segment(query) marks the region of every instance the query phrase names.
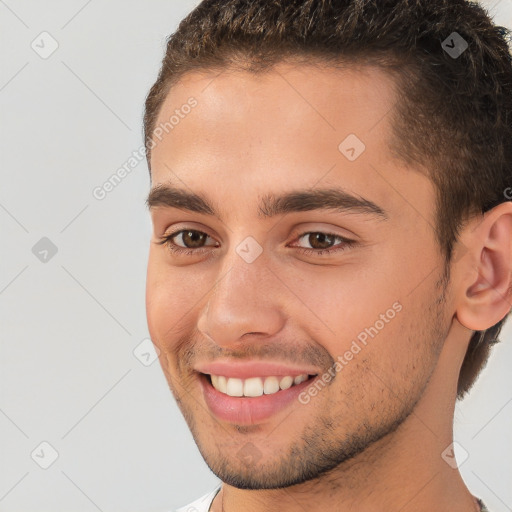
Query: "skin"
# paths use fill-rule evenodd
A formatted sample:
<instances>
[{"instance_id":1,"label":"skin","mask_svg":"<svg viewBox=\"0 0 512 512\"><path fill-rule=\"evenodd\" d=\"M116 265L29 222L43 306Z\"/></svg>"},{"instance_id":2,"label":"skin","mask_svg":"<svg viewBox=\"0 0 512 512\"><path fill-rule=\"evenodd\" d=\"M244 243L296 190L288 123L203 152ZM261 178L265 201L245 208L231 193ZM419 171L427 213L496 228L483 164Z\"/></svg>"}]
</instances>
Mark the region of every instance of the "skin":
<instances>
[{"instance_id":1,"label":"skin","mask_svg":"<svg viewBox=\"0 0 512 512\"><path fill-rule=\"evenodd\" d=\"M466 512L479 509L457 470L452 468L441 455L452 442L457 378L473 330L491 327L510 310L512 204L503 203L484 215L467 220L456 248L448 284L441 282L445 264L433 232L435 188L418 168L408 168L390 155L390 115L396 98L391 77L376 68L329 69L321 66L283 62L266 74L257 76L241 71L189 73L169 92L157 122L163 122L192 95L199 104L155 145L151 157L152 187L171 182L178 187L205 195L221 211L221 218L163 206L151 207L153 231L149 254L146 301L148 324L152 340L160 351L160 362L172 392L209 467L224 483L212 506L211 511L377 511L425 512L435 510ZM265 421L246 428L217 418L207 409L193 365L221 358L259 359L311 365L324 371L350 348L352 341L398 301L402 308L307 405L297 401ZM385 220L355 212L311 211L295 212L268 219L257 216L261 195L337 186L380 205L389 217ZM176 255L157 243L165 235L184 228L209 234L193 255ZM357 241L354 245L328 256L304 255L299 248L317 249L303 232L328 232ZM364 142L366 150L352 163L337 148L351 132ZM264 252L249 265L235 249L249 235L258 242ZM241 460L236 454L245 447L254 455L252 465ZM172 241L182 247L191 240L178 236ZM340 248L344 243L335 237L327 247Z\"/></svg>"}]
</instances>

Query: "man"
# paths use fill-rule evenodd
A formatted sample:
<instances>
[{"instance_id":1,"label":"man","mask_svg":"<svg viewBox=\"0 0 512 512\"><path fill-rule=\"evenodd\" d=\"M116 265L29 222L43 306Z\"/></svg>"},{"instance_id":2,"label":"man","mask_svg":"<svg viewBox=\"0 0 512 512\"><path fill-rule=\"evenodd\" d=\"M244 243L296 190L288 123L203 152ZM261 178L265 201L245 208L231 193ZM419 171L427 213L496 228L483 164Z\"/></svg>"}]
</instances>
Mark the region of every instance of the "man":
<instances>
[{"instance_id":1,"label":"man","mask_svg":"<svg viewBox=\"0 0 512 512\"><path fill-rule=\"evenodd\" d=\"M512 65L504 29L494 26L482 8L462 0L204 0L181 24L169 40L159 76L147 97L144 124L152 187L147 201L154 229L149 256L146 297L148 324L165 376L206 463L223 482L213 493L180 510L221 512L304 511L468 512L487 509L468 489L452 460L454 403L468 392L485 363L511 307L512 205L508 200L512 179Z\"/></svg>"}]
</instances>

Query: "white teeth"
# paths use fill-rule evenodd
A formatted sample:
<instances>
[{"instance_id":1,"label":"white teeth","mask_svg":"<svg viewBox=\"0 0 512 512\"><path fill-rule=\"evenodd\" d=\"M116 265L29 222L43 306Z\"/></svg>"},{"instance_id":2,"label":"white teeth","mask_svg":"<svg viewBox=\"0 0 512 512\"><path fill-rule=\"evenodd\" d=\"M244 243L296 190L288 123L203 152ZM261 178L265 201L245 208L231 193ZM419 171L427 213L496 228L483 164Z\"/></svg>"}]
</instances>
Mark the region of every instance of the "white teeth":
<instances>
[{"instance_id":1,"label":"white teeth","mask_svg":"<svg viewBox=\"0 0 512 512\"><path fill-rule=\"evenodd\" d=\"M217 379L217 387L215 388L224 393L227 393L227 381L226 377L222 376L218 376Z\"/></svg>"},{"instance_id":2,"label":"white teeth","mask_svg":"<svg viewBox=\"0 0 512 512\"><path fill-rule=\"evenodd\" d=\"M307 379L307 375L303 375L305 374L297 376L294 379L294 384L299 384Z\"/></svg>"},{"instance_id":3,"label":"white teeth","mask_svg":"<svg viewBox=\"0 0 512 512\"><path fill-rule=\"evenodd\" d=\"M285 390L291 387L294 381L293 377L289 376L286 376L282 378L280 382L280 388L283 390Z\"/></svg>"},{"instance_id":4,"label":"white teeth","mask_svg":"<svg viewBox=\"0 0 512 512\"><path fill-rule=\"evenodd\" d=\"M244 396L252 397L261 396L263 393L263 383L261 378L256 377L254 378L250 378L245 380L243 389L244 391Z\"/></svg>"},{"instance_id":5,"label":"white teeth","mask_svg":"<svg viewBox=\"0 0 512 512\"><path fill-rule=\"evenodd\" d=\"M243 382L241 379L233 378L229 378L227 381L227 386L226 393L230 396L243 396Z\"/></svg>"},{"instance_id":6,"label":"white teeth","mask_svg":"<svg viewBox=\"0 0 512 512\"><path fill-rule=\"evenodd\" d=\"M279 381L277 377L271 376L273 377L267 377L264 382L264 393L267 394L271 394L276 393L280 389L279 385Z\"/></svg>"},{"instance_id":7,"label":"white teeth","mask_svg":"<svg viewBox=\"0 0 512 512\"><path fill-rule=\"evenodd\" d=\"M230 396L237 397L245 396L248 397L256 397L275 393L281 390L285 390L308 379L308 374L303 374L295 377L287 376L280 378L273 376L264 378L260 377L254 377L243 380L238 378L228 378L224 376L211 375L212 386L219 391Z\"/></svg>"}]
</instances>

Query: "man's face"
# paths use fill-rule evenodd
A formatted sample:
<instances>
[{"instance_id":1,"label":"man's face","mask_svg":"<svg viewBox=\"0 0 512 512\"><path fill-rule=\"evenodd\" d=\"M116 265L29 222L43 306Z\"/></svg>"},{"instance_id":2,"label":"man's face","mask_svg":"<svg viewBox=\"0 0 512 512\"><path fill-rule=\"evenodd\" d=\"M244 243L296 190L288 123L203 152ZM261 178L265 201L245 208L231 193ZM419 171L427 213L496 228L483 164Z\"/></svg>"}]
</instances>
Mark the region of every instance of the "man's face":
<instances>
[{"instance_id":1,"label":"man's face","mask_svg":"<svg viewBox=\"0 0 512 512\"><path fill-rule=\"evenodd\" d=\"M154 229L149 256L146 303L150 336L161 352L160 361L170 387L207 464L225 483L244 488L273 488L309 480L370 447L404 422L427 389L452 318L438 285L444 269L433 231L435 196L433 184L418 171L406 168L390 154L391 116L396 94L390 77L373 68L341 70L283 64L264 75L225 71L220 74L188 74L171 90L160 113L157 126L175 117L152 151L152 187L166 186L203 197L216 213L188 209L171 194L155 196L151 212ZM295 201L272 201L297 190L310 194L335 189L355 197L338 208L322 209L329 199L340 200L335 194L324 194L316 206L303 196ZM274 393L276 382L284 388L299 374L317 376ZM178 254L158 242L175 231L179 233L167 242L184 251ZM212 386L209 374L220 375L219 391ZM224 392L262 394L261 396L229 396Z\"/></svg>"}]
</instances>

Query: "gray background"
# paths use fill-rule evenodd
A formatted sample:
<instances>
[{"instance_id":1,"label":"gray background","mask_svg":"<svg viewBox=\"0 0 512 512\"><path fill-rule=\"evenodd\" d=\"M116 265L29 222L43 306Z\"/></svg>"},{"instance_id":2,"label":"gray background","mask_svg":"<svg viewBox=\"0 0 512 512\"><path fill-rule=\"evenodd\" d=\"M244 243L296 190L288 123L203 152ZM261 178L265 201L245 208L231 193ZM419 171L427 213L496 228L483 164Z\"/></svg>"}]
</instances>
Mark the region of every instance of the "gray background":
<instances>
[{"instance_id":1,"label":"gray background","mask_svg":"<svg viewBox=\"0 0 512 512\"><path fill-rule=\"evenodd\" d=\"M150 186L146 164L143 160L101 201L92 194L142 146L142 111L144 98L157 75L166 37L197 2L165 0L131 2L88 0L32 2L0 0L0 48L1 169L0 206L1 240L0 285L0 511L166 511L185 504L216 487L218 480L204 463L168 388L155 355L145 347L149 337L145 314L145 276L151 227L144 201ZM495 347L490 363L469 397L457 405L455 423L456 452L464 479L472 492L484 498L492 512L512 511L512 390L510 372L512 365L512 330L507 324L501 345ZM512 27L512 1L487 2L498 23ZM48 56L53 43L59 47Z\"/></svg>"}]
</instances>

